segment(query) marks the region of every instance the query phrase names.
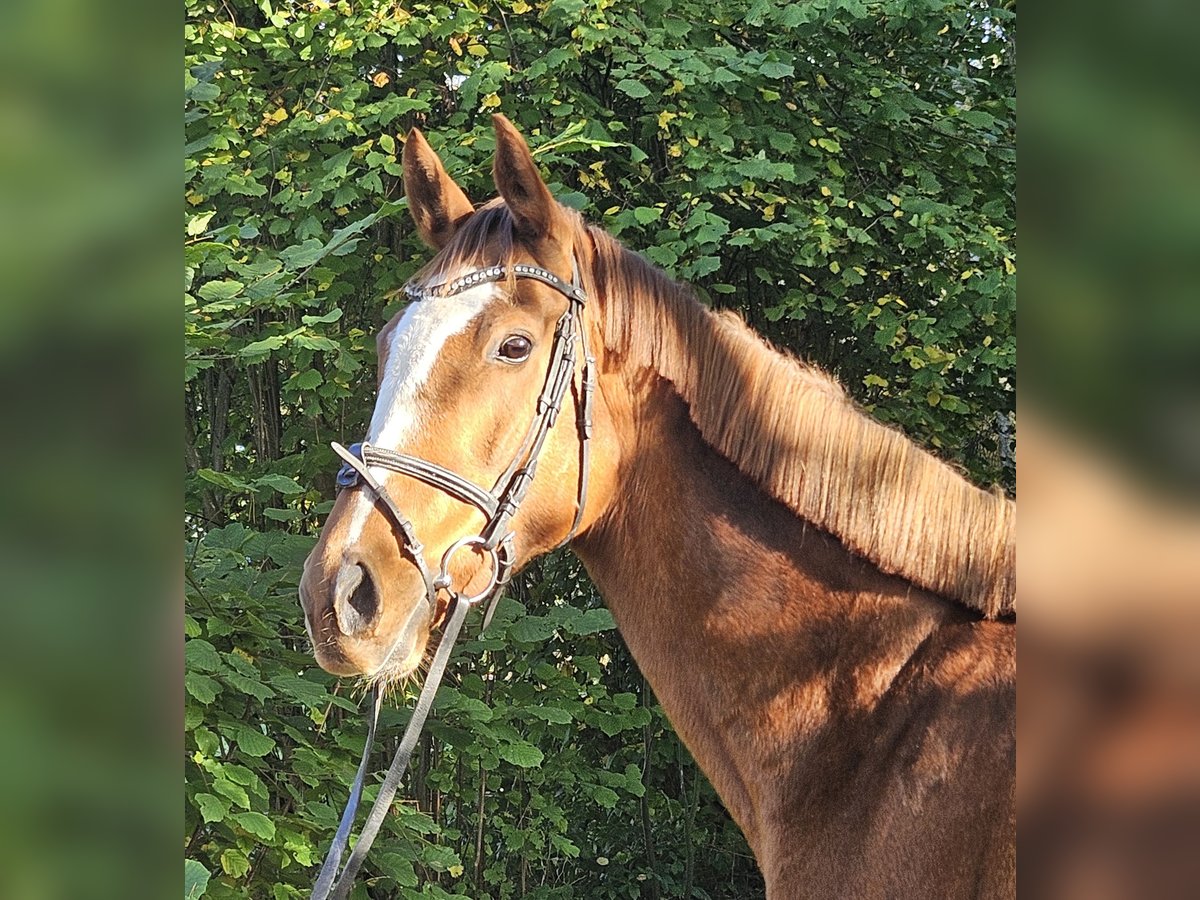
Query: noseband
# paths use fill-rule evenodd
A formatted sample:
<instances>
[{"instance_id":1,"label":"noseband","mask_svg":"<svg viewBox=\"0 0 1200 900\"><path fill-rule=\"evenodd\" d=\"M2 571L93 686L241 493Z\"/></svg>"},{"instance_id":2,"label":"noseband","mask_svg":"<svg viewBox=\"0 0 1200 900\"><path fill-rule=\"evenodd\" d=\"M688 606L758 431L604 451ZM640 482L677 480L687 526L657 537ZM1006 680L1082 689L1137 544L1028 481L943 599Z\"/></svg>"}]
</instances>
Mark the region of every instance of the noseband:
<instances>
[{"instance_id":1,"label":"noseband","mask_svg":"<svg viewBox=\"0 0 1200 900\"><path fill-rule=\"evenodd\" d=\"M534 280L550 286L567 298L567 306L556 324L545 380L538 396L533 419L513 460L488 490L431 461L362 442L347 448L336 442L331 445L343 462L336 479L339 489L366 486L388 515L398 544L420 572L431 619L436 614L438 593L444 589L452 599L436 654L402 740L354 848L339 878L338 871L358 807L382 701L378 687L372 693L372 715L364 751L341 822L315 885L311 900L347 897L357 873L394 798L468 610L479 603L487 603L483 626L487 628L504 588L513 574L516 558L511 523L530 489L546 438L557 420L568 388L574 386L577 341L584 357L577 401L580 464L575 515L571 527L559 546L569 543L579 528L586 503L592 402L595 386L594 360L589 351L582 314L586 298L575 258L570 284L546 269L526 264L488 266L436 287L407 285L404 291L414 303L453 296L475 287L512 278ZM457 539L443 552L438 573L432 575L414 527L370 469L375 468L398 473L429 484L457 500L480 509L487 521L478 534ZM490 557L491 573L487 586L471 597L453 590L449 567L456 553L469 546Z\"/></svg>"}]
</instances>

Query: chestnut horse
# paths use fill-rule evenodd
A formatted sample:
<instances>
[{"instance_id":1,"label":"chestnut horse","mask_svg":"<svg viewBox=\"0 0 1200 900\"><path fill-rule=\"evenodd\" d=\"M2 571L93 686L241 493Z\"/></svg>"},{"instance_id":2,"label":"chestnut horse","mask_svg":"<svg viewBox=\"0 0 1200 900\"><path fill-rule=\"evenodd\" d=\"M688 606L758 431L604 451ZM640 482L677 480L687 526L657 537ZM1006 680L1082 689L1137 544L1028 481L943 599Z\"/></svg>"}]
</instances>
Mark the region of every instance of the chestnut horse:
<instances>
[{"instance_id":1,"label":"chestnut horse","mask_svg":"<svg viewBox=\"0 0 1200 900\"><path fill-rule=\"evenodd\" d=\"M420 237L438 253L416 280L434 286L488 266L526 264L581 282L588 298L582 324L597 363L590 462L584 474L575 421L581 393L574 385L543 445L537 475L512 523L517 567L558 545L572 528L582 473L591 485L572 548L581 557L664 710L749 841L772 898L1012 897L1015 893L1015 504L1000 493L982 491L898 433L865 416L827 374L769 347L733 314L709 312L683 287L552 198L521 135L497 115L494 177L499 197L476 210L416 129L403 147L405 190ZM379 394L367 439L380 447L427 459L477 484L492 484L522 447L566 304L563 293L537 280L509 278L409 304L379 335ZM442 611L426 602L427 572L458 539L479 533L484 513L422 480L371 467L420 536L426 563L418 570L370 492L361 486L341 493L305 567L300 596L318 662L331 673L384 682L406 677L422 659ZM465 593L486 589L492 566L478 553L455 554L448 574Z\"/></svg>"}]
</instances>

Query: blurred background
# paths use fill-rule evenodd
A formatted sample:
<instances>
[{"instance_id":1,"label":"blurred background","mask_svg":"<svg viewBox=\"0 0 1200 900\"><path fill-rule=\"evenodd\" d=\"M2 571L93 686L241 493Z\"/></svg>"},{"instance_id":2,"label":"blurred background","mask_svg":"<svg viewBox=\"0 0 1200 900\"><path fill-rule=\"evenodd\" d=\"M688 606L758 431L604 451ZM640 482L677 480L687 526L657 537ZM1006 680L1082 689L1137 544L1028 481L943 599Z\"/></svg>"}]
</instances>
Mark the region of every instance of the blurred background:
<instances>
[{"instance_id":1,"label":"blurred background","mask_svg":"<svg viewBox=\"0 0 1200 900\"><path fill-rule=\"evenodd\" d=\"M179 766L182 675L179 515L179 252L171 233L178 220L180 14L168 4L49 1L0 4L0 443L0 463L5 474L0 504L0 896L18 898L170 896L178 893Z\"/></svg>"},{"instance_id":2,"label":"blurred background","mask_svg":"<svg viewBox=\"0 0 1200 900\"><path fill-rule=\"evenodd\" d=\"M877 345L879 314L858 325L869 367L847 360L840 371L863 401L984 479L1007 484L1004 447L1015 432L1021 510L1020 889L1042 897L1194 897L1200 846L1200 515L1200 303L1191 273L1200 257L1200 123L1193 96L1200 17L1190 4L1052 3L1027 11L1021 57L1022 388L1018 428L1004 391L951 376L923 391L920 405L884 371L896 348ZM219 131L221 108L194 88L217 73L192 67L180 86L181 33L183 16L162 4L6 3L0 14L0 370L3 376L5 485L0 510L0 897L174 896L186 816L202 813L181 803L183 643L180 454L179 216L181 100ZM589 215L617 220L663 264L708 285L712 302L736 306L764 291L751 264L738 281L709 266L738 264L726 236L750 224L704 209L646 178L629 203L591 175L578 191ZM835 45L843 25L857 38L877 33L897 3L828 3L753 6L739 28L777 36L794 58L759 58L753 87L764 110L803 98L804 129L839 127L808 105L825 102L824 64L797 50ZM822 243L798 265L821 289L802 281L754 324L812 340L823 363L838 368L838 340L856 324L848 304L822 309L825 296L855 299L854 265L882 279L868 245L846 266ZM673 83L632 80L610 107L635 101L643 135L579 133L543 158L563 178L568 160L595 161L609 140L660 151L652 165L671 166L671 131L691 94L669 106ZM803 179L764 158L740 174L758 193L751 215L811 227L822 199L833 205L847 179L826 166L818 180L799 182L793 214L773 179ZM311 508L300 498L256 502L267 468L253 469L250 488L207 481L242 519L301 533ZM1004 299L1016 281L1013 209L1007 202L951 221L968 243L997 219L1007 239L990 259L1003 275L985 290ZM219 220L197 221L209 208L188 202L185 237L252 242L280 251L334 234L338 224L272 242L242 233L237 203ZM187 4L188 21L227 23L329 15L329 4ZM1013 111L1003 104L958 126L1006 137ZM497 84L473 84L471 117L510 107ZM416 260L405 254L375 272L381 298ZM543 144L590 115L546 110ZM775 230L743 244L767 261L793 237ZM953 353L983 344L975 319L951 328ZM192 517L207 515L199 468L193 460L186 503ZM851 133L812 136L843 169ZM1006 15L1004 65L1015 64L1015 7L994 7ZM683 780L673 792L687 808L700 784L674 759ZM604 10L581 4L560 11L596 26ZM907 20L937 21L939 7L906 3ZM320 85L321 71L299 58L291 77ZM438 65L472 56L469 41L455 50L448 39ZM354 66L361 84L383 91L379 69ZM280 126L261 117L283 105L266 94L254 128ZM303 312L320 318L341 302L316 285L325 307ZM993 6L962 4L950 9L981 17ZM722 844L723 863L737 875L734 845ZM681 256L669 230L692 233ZM465 176L477 151L456 149ZM1011 371L1012 359L991 356L985 365ZM915 169L905 177L928 200ZM749 44L738 55L779 48Z\"/></svg>"},{"instance_id":3,"label":"blurred background","mask_svg":"<svg viewBox=\"0 0 1200 900\"><path fill-rule=\"evenodd\" d=\"M1026 11L1021 58L1020 190L1024 264L1021 297L1022 386L1018 451L1020 498L1019 584L1021 592L1018 782L1020 795L1019 873L1022 892L1045 897L1194 897L1200 883L1200 618L1200 296L1193 271L1200 256L1200 122L1191 88L1200 73L1194 48L1200 29L1198 9L1182 2L1143 5L1056 3Z\"/></svg>"}]
</instances>

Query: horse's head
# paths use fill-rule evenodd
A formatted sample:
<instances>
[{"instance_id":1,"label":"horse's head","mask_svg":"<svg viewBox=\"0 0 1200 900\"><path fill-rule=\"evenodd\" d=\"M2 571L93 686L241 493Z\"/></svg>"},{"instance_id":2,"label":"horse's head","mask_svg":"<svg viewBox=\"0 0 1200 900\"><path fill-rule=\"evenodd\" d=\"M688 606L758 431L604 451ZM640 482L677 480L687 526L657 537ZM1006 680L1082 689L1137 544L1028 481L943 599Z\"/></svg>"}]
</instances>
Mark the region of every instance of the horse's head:
<instances>
[{"instance_id":1,"label":"horse's head","mask_svg":"<svg viewBox=\"0 0 1200 900\"><path fill-rule=\"evenodd\" d=\"M430 633L447 604L447 588L468 595L485 591L496 575L497 557L481 541L452 548L464 538L490 534L488 504L472 505L439 484L381 465L372 452L431 463L498 496L536 451L537 473L503 531L512 533L511 545L498 551L516 566L564 541L576 523L583 432L576 424L583 384L582 305L570 300L574 261L588 251L576 244L583 227L550 194L523 139L506 119L496 116L495 181L500 197L476 211L418 131L411 132L403 151L404 182L410 210L422 239L439 253L414 280L416 298L389 322L378 336L378 395L361 464L410 522L416 553L375 491L347 470L353 485L341 493L306 564L299 593L318 662L331 673L389 680L409 674L422 659ZM539 403L564 345L569 343L559 417L535 448ZM536 267L543 275L517 275L519 265ZM572 329L567 340L557 338L565 320ZM485 270L507 265L503 276Z\"/></svg>"}]
</instances>

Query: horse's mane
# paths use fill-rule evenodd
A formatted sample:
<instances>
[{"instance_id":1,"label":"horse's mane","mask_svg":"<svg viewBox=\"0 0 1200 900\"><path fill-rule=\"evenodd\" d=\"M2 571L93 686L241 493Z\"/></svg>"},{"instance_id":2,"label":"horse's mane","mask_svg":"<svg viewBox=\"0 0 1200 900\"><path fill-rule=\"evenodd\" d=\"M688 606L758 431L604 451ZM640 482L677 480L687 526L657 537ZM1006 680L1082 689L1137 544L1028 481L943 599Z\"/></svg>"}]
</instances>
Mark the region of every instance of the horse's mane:
<instances>
[{"instance_id":1,"label":"horse's mane","mask_svg":"<svg viewBox=\"0 0 1200 900\"><path fill-rule=\"evenodd\" d=\"M568 209L565 216L590 298L596 298L605 347L635 369L652 370L675 386L703 439L773 497L885 571L964 604L990 617L1015 611L1015 504L999 490L985 492L898 432L868 417L827 373L771 347L731 312L713 313L696 300L691 291ZM471 264L509 262L517 243L504 205L492 202L470 218L435 263L437 272L452 272ZM480 259L485 246L499 235L504 259Z\"/></svg>"}]
</instances>

